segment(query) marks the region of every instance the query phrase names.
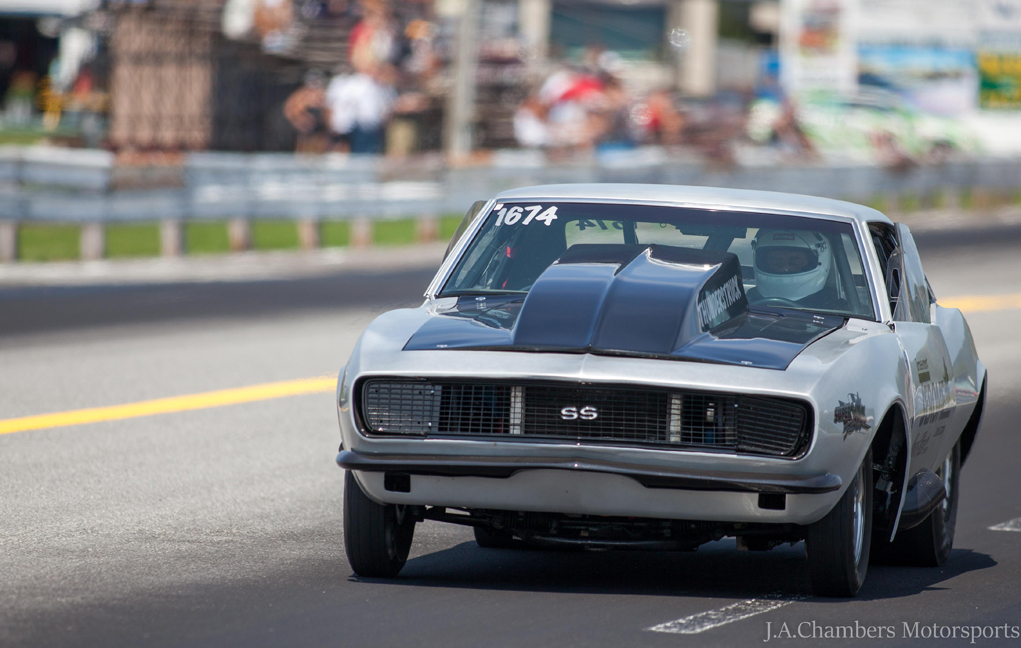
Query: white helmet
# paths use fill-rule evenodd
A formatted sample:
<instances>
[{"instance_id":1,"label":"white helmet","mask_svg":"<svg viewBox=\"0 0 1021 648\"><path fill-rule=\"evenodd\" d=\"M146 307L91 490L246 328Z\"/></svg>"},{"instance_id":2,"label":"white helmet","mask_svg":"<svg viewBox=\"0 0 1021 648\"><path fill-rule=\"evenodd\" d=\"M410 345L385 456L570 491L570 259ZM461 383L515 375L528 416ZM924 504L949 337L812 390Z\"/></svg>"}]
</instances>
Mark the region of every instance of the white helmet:
<instances>
[{"instance_id":1,"label":"white helmet","mask_svg":"<svg viewBox=\"0 0 1021 648\"><path fill-rule=\"evenodd\" d=\"M830 270L832 255L828 241L818 232L802 230L768 230L759 230L753 242L753 260L757 291L765 298L779 298L796 301L820 291L826 283Z\"/></svg>"}]
</instances>

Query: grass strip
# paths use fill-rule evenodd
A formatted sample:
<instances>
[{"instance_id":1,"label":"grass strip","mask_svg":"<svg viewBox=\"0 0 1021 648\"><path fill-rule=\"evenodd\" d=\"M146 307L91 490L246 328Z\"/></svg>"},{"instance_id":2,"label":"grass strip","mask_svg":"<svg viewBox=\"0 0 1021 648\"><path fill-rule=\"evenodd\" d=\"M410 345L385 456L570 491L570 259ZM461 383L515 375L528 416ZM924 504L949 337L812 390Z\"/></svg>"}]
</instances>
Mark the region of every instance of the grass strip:
<instances>
[{"instance_id":1,"label":"grass strip","mask_svg":"<svg viewBox=\"0 0 1021 648\"><path fill-rule=\"evenodd\" d=\"M445 242L449 242L463 218L463 216L457 215L448 215L441 218L440 225L439 240Z\"/></svg>"},{"instance_id":2,"label":"grass strip","mask_svg":"<svg viewBox=\"0 0 1021 648\"><path fill-rule=\"evenodd\" d=\"M21 224L18 228L18 258L24 261L54 261L78 259L80 254L80 229L79 225L57 224L50 224Z\"/></svg>"},{"instance_id":3,"label":"grass strip","mask_svg":"<svg viewBox=\"0 0 1021 648\"><path fill-rule=\"evenodd\" d=\"M406 245L417 241L417 219L401 219L399 220L378 220L374 222L373 233L373 240L376 245L383 246Z\"/></svg>"},{"instance_id":4,"label":"grass strip","mask_svg":"<svg viewBox=\"0 0 1021 648\"><path fill-rule=\"evenodd\" d=\"M148 223L120 223L105 226L106 240L106 255L111 258L141 257L156 256L160 255L160 229L158 224Z\"/></svg>"},{"instance_id":5,"label":"grass strip","mask_svg":"<svg viewBox=\"0 0 1021 648\"><path fill-rule=\"evenodd\" d=\"M915 194L902 194L899 199L899 213L910 213L918 211L922 208L922 201L919 195Z\"/></svg>"},{"instance_id":6,"label":"grass strip","mask_svg":"<svg viewBox=\"0 0 1021 648\"><path fill-rule=\"evenodd\" d=\"M272 220L270 221L253 221L251 225L252 231L252 247L257 250L272 250L295 249L299 247L299 242L296 223L290 220L282 221Z\"/></svg>"},{"instance_id":7,"label":"grass strip","mask_svg":"<svg viewBox=\"0 0 1021 648\"><path fill-rule=\"evenodd\" d=\"M190 222L185 224L184 231L186 250L189 254L205 254L230 252L227 226L226 222Z\"/></svg>"},{"instance_id":8,"label":"grass strip","mask_svg":"<svg viewBox=\"0 0 1021 648\"><path fill-rule=\"evenodd\" d=\"M320 243L322 247L347 247L350 243L350 224L346 221L323 221L320 225Z\"/></svg>"}]
</instances>

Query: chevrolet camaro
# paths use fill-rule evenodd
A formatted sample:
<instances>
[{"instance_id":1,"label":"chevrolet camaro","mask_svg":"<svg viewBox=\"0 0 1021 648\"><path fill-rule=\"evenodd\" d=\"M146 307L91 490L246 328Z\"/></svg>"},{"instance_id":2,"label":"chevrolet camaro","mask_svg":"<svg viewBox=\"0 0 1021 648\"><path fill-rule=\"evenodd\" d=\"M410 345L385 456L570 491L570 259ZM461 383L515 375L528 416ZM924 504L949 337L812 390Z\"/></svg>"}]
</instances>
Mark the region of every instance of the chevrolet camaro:
<instances>
[{"instance_id":1,"label":"chevrolet camaro","mask_svg":"<svg viewBox=\"0 0 1021 648\"><path fill-rule=\"evenodd\" d=\"M394 577L406 562L416 523L426 519L471 526L478 544L486 548L688 550L725 537L735 537L739 548L758 551L803 541L812 590L816 595L848 597L861 589L869 562L937 566L947 560L955 535L959 474L980 429L987 375L962 313L937 303L909 229L862 205L798 195L679 186L580 184L515 189L471 206L420 306L384 313L366 328L339 378L337 395L342 443L337 462L345 471L344 536L349 563L358 576Z\"/></svg>"}]
</instances>

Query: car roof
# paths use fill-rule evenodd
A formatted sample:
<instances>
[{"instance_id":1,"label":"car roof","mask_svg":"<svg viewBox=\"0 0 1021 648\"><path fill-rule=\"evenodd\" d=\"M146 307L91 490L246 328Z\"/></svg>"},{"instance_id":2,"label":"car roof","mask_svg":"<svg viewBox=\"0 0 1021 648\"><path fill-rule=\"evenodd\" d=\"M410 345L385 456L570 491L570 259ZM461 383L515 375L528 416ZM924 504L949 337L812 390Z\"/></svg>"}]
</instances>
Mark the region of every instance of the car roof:
<instances>
[{"instance_id":1,"label":"car roof","mask_svg":"<svg viewBox=\"0 0 1021 648\"><path fill-rule=\"evenodd\" d=\"M637 204L667 204L693 208L744 211L757 211L808 216L848 218L862 222L881 222L893 224L884 214L871 208L854 203L805 195L753 190L675 185L607 183L541 185L512 189L498 194L496 200L538 199L565 201L577 200L586 201L633 202Z\"/></svg>"}]
</instances>

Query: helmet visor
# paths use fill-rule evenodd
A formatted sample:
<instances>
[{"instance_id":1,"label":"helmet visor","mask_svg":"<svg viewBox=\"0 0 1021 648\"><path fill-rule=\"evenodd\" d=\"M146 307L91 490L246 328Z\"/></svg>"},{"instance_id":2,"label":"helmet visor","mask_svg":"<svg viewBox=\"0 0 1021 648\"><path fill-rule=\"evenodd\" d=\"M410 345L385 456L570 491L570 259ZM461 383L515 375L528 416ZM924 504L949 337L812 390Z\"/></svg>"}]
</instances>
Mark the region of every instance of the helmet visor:
<instances>
[{"instance_id":1,"label":"helmet visor","mask_svg":"<svg viewBox=\"0 0 1021 648\"><path fill-rule=\"evenodd\" d=\"M819 266L819 256L811 249L804 247L782 246L772 246L757 249L755 255L755 264L756 270L775 275L792 275L807 272Z\"/></svg>"}]
</instances>

